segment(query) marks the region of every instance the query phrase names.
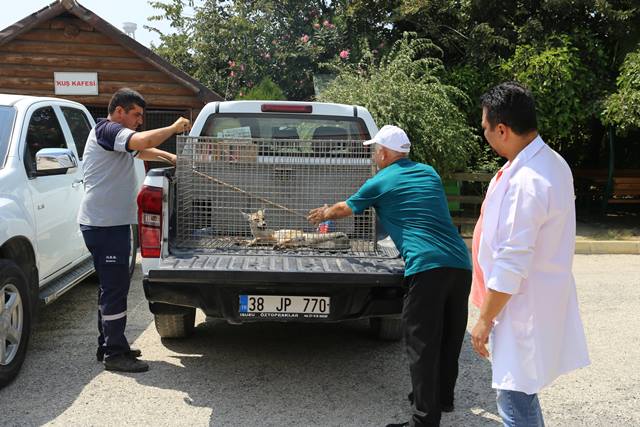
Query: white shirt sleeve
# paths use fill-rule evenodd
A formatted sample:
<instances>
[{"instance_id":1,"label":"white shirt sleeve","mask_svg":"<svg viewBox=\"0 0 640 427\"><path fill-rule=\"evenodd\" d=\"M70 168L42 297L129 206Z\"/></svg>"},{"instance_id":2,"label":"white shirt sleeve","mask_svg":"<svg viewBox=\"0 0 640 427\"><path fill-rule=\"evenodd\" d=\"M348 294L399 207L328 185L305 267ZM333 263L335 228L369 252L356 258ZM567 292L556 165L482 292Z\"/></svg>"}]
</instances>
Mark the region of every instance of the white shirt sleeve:
<instances>
[{"instance_id":1,"label":"white shirt sleeve","mask_svg":"<svg viewBox=\"0 0 640 427\"><path fill-rule=\"evenodd\" d=\"M511 294L519 294L522 281L527 278L532 264L537 237L540 228L547 218L547 192L544 186L523 185L517 181L511 183L503 199L500 212L499 222L496 232L494 263L486 284L487 288L500 292Z\"/></svg>"},{"instance_id":2,"label":"white shirt sleeve","mask_svg":"<svg viewBox=\"0 0 640 427\"><path fill-rule=\"evenodd\" d=\"M116 136L114 144L114 151L127 152L131 150L127 150L128 142L131 137L136 131L126 128L122 128Z\"/></svg>"}]
</instances>

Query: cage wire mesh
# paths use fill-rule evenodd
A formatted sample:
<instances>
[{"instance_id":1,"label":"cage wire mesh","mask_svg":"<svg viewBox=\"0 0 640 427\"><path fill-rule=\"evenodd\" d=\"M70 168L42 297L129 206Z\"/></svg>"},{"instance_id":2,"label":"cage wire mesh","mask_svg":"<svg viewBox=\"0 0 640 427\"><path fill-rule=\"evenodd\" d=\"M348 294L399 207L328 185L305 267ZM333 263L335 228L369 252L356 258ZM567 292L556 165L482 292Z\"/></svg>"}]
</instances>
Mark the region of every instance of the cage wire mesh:
<instances>
[{"instance_id":1,"label":"cage wire mesh","mask_svg":"<svg viewBox=\"0 0 640 427\"><path fill-rule=\"evenodd\" d=\"M284 252L294 251L298 254L315 256L342 253L351 256L366 256L379 255L376 244L375 215L370 208L362 214L314 226L305 219L310 209L348 199L375 171L370 150L359 141L270 139L239 139L180 136L177 141L177 192L176 247L183 248L226 251L258 250Z\"/></svg>"}]
</instances>

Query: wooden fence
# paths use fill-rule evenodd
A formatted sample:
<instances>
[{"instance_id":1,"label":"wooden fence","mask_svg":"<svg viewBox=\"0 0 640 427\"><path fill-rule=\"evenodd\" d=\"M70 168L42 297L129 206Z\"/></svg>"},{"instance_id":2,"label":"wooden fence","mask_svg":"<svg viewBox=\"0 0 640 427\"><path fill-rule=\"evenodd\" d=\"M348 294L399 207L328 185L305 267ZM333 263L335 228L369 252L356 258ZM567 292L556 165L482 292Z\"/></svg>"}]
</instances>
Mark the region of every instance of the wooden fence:
<instances>
[{"instance_id":1,"label":"wooden fence","mask_svg":"<svg viewBox=\"0 0 640 427\"><path fill-rule=\"evenodd\" d=\"M607 176L607 170L573 170L577 207L579 211L585 213L591 212L594 208L601 213L606 212L613 205L640 205L640 170L636 169L616 170L611 174ZM475 225L480 213L480 208L484 198L488 184L494 175L490 173L469 172L452 174L446 182L457 182L458 194L452 194L449 190L446 197L450 203L450 210L454 224L462 231L467 227Z\"/></svg>"},{"instance_id":2,"label":"wooden fence","mask_svg":"<svg viewBox=\"0 0 640 427\"><path fill-rule=\"evenodd\" d=\"M451 209L452 218L455 225L462 230L463 226L472 226L476 223L480 213L480 208L489 183L494 175L490 173L472 172L466 173L458 173L451 175L450 180L458 182L459 194L447 194L447 198L449 202L458 202L457 207Z\"/></svg>"}]
</instances>

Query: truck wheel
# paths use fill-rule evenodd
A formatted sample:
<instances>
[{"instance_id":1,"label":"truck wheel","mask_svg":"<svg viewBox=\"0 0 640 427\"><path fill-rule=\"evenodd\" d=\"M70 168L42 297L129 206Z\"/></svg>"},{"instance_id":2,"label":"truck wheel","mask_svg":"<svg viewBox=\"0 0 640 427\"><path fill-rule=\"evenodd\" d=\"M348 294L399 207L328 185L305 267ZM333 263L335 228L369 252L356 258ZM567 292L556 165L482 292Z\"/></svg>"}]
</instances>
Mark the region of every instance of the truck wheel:
<instances>
[{"instance_id":1,"label":"truck wheel","mask_svg":"<svg viewBox=\"0 0 640 427\"><path fill-rule=\"evenodd\" d=\"M402 323L401 318L387 317L378 317L376 318L369 318L370 326L376 337L381 340L388 341L399 341L402 337Z\"/></svg>"},{"instance_id":2,"label":"truck wheel","mask_svg":"<svg viewBox=\"0 0 640 427\"><path fill-rule=\"evenodd\" d=\"M31 328L31 308L28 295L27 281L22 271L12 260L0 260L0 389L11 382L18 373L24 361Z\"/></svg>"},{"instance_id":3,"label":"truck wheel","mask_svg":"<svg viewBox=\"0 0 640 427\"><path fill-rule=\"evenodd\" d=\"M154 320L157 331L161 338L185 338L189 336L193 333L195 322L195 308L186 308L184 314L154 314Z\"/></svg>"},{"instance_id":4,"label":"truck wheel","mask_svg":"<svg viewBox=\"0 0 640 427\"><path fill-rule=\"evenodd\" d=\"M135 269L137 252L138 246L139 245L138 240L138 234L137 225L131 225L130 236L130 248L131 246L129 257L129 277L132 277Z\"/></svg>"}]
</instances>

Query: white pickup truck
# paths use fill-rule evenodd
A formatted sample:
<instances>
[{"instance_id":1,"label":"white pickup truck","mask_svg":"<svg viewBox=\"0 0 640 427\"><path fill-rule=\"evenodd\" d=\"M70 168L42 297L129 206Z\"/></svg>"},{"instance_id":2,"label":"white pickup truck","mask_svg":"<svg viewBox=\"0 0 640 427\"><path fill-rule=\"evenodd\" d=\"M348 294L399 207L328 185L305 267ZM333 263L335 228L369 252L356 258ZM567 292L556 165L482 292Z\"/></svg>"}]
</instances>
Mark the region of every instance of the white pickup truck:
<instances>
[{"instance_id":1,"label":"white pickup truck","mask_svg":"<svg viewBox=\"0 0 640 427\"><path fill-rule=\"evenodd\" d=\"M63 99L0 94L0 387L4 386L16 376L25 358L31 328L39 306L50 303L94 272L93 261L84 243L76 218L84 190L82 171L82 155L87 136L94 124L94 120L83 105ZM138 232L132 227L132 252L130 256L130 270L134 267ZM143 179L144 169L142 162L137 162L137 174Z\"/></svg>"},{"instance_id":2,"label":"white pickup truck","mask_svg":"<svg viewBox=\"0 0 640 427\"><path fill-rule=\"evenodd\" d=\"M313 227L305 218L309 209L347 199L375 172L370 150L361 143L378 132L369 111L359 106L335 104L275 101L234 101L207 104L199 114L189 136L178 137L177 167L150 170L138 197L140 242L144 288L159 334L164 338L186 337L193 331L196 307L210 318L220 318L232 323L264 321L297 322L330 322L367 318L378 338L390 340L400 339L400 316L404 294L403 281L404 265L390 239L385 239L372 208L359 215Z\"/></svg>"}]
</instances>

